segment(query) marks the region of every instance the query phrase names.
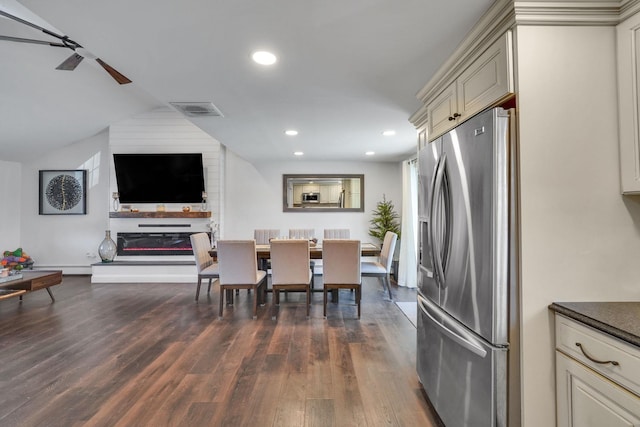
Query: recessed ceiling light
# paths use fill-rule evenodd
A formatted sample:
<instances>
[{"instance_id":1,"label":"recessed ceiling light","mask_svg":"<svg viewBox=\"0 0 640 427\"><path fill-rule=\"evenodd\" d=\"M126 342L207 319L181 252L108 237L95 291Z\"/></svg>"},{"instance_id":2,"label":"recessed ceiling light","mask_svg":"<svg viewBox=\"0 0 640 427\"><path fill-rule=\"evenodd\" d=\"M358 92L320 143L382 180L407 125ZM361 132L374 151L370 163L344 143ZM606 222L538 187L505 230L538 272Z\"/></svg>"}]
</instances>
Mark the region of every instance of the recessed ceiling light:
<instances>
[{"instance_id":1,"label":"recessed ceiling light","mask_svg":"<svg viewBox=\"0 0 640 427\"><path fill-rule=\"evenodd\" d=\"M272 53L265 51L257 51L252 54L252 59L257 63L263 65L270 65L274 64L277 60L276 56Z\"/></svg>"},{"instance_id":2,"label":"recessed ceiling light","mask_svg":"<svg viewBox=\"0 0 640 427\"><path fill-rule=\"evenodd\" d=\"M370 156L375 155L375 152L373 151L367 151L365 154L365 155Z\"/></svg>"},{"instance_id":3,"label":"recessed ceiling light","mask_svg":"<svg viewBox=\"0 0 640 427\"><path fill-rule=\"evenodd\" d=\"M290 129L285 131L285 134L289 136L294 136L298 135L298 131L296 130Z\"/></svg>"},{"instance_id":4,"label":"recessed ceiling light","mask_svg":"<svg viewBox=\"0 0 640 427\"><path fill-rule=\"evenodd\" d=\"M300 156L304 155L304 153L300 151L297 151L295 152L294 153L295 156Z\"/></svg>"},{"instance_id":5,"label":"recessed ceiling light","mask_svg":"<svg viewBox=\"0 0 640 427\"><path fill-rule=\"evenodd\" d=\"M385 136L392 136L396 134L397 133L393 130L386 130L382 132L382 135Z\"/></svg>"}]
</instances>

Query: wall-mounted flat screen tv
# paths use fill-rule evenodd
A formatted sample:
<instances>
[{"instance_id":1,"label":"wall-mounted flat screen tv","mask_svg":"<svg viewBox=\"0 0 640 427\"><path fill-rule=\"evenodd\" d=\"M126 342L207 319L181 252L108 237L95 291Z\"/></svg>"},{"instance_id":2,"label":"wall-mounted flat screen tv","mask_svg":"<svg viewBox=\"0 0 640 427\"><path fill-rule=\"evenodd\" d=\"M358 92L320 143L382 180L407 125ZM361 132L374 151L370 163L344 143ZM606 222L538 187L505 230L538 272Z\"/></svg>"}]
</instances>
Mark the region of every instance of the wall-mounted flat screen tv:
<instances>
[{"instance_id":1,"label":"wall-mounted flat screen tv","mask_svg":"<svg viewBox=\"0 0 640 427\"><path fill-rule=\"evenodd\" d=\"M120 203L198 203L202 201L202 192L205 191L202 153L176 153L172 154L113 154Z\"/></svg>"}]
</instances>

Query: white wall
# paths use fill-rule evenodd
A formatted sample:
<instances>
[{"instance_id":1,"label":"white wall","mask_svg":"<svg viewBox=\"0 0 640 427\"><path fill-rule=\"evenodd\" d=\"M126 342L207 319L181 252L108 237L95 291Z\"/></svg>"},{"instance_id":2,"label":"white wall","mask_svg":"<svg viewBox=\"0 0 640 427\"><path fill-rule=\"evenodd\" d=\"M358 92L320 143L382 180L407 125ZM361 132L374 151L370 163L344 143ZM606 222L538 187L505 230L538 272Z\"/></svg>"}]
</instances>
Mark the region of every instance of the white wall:
<instances>
[{"instance_id":1,"label":"white wall","mask_svg":"<svg viewBox=\"0 0 640 427\"><path fill-rule=\"evenodd\" d=\"M2 185L2 203L0 203L0 254L6 250L14 250L21 246L20 236L21 216L21 201L24 189L21 172L21 164L16 162L0 161L0 182Z\"/></svg>"},{"instance_id":2,"label":"white wall","mask_svg":"<svg viewBox=\"0 0 640 427\"><path fill-rule=\"evenodd\" d=\"M322 239L324 228L351 228L351 238L372 242L373 238L368 235L369 223L377 203L382 200L383 194L394 203L397 212L401 216L402 198L402 182L401 163L351 162L308 162L297 160L251 164L228 150L226 155L225 191L222 238L253 238L253 230L257 228L278 228L284 236L288 233L288 228L315 228L317 238ZM365 194L364 212L307 212L303 213L291 212L283 212L282 174L323 173L364 174Z\"/></svg>"},{"instance_id":3,"label":"white wall","mask_svg":"<svg viewBox=\"0 0 640 427\"><path fill-rule=\"evenodd\" d=\"M518 100L520 127L522 258L522 321L524 421L526 426L555 426L554 339L553 320L547 306L555 301L594 301L639 300L640 293L640 199L620 196L618 156L615 37L615 27L524 27L517 29Z\"/></svg>"},{"instance_id":4,"label":"white wall","mask_svg":"<svg viewBox=\"0 0 640 427\"><path fill-rule=\"evenodd\" d=\"M95 136L44 155L22 165L21 221L20 226L20 246L34 258L35 268L62 268L65 274L90 274L89 265L97 260L97 249L104 236L107 223L108 202L105 196L108 190L108 135L105 131ZM39 215L39 170L66 170L87 169L87 215Z\"/></svg>"}]
</instances>

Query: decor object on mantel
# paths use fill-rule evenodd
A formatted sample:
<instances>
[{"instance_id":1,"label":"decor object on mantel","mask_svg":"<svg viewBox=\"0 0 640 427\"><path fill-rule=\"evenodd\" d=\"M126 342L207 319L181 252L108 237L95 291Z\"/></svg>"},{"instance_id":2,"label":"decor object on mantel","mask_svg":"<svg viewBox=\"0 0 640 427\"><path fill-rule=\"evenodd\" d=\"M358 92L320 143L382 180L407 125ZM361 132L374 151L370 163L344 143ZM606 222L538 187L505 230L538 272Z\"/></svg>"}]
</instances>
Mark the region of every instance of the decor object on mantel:
<instances>
[{"instance_id":1,"label":"decor object on mantel","mask_svg":"<svg viewBox=\"0 0 640 427\"><path fill-rule=\"evenodd\" d=\"M114 192L112 193L113 203L113 211L117 212L119 209L119 197L120 197L118 192Z\"/></svg>"},{"instance_id":2,"label":"decor object on mantel","mask_svg":"<svg viewBox=\"0 0 640 427\"><path fill-rule=\"evenodd\" d=\"M4 251L2 260L0 261L0 265L4 268L8 269L10 274L20 271L24 269L31 269L34 263L33 259L21 248L17 248L16 250L12 251Z\"/></svg>"},{"instance_id":3,"label":"decor object on mantel","mask_svg":"<svg viewBox=\"0 0 640 427\"><path fill-rule=\"evenodd\" d=\"M103 263L108 263L113 261L116 255L117 249L117 245L112 239L110 234L110 230L106 230L104 240L100 244L98 249L98 253Z\"/></svg>"},{"instance_id":4,"label":"decor object on mantel","mask_svg":"<svg viewBox=\"0 0 640 427\"><path fill-rule=\"evenodd\" d=\"M392 201L387 201L385 196L383 193L383 201L378 202L376 209L373 212L373 217L370 221L372 228L369 229L369 235L376 238L380 241L383 241L387 231L390 231L398 235L400 239L400 226L397 220L399 216L396 211Z\"/></svg>"},{"instance_id":5,"label":"decor object on mantel","mask_svg":"<svg viewBox=\"0 0 640 427\"><path fill-rule=\"evenodd\" d=\"M208 196L206 192L204 191L202 191L202 199L201 206L200 210L204 212L205 211L207 211L207 200Z\"/></svg>"}]
</instances>

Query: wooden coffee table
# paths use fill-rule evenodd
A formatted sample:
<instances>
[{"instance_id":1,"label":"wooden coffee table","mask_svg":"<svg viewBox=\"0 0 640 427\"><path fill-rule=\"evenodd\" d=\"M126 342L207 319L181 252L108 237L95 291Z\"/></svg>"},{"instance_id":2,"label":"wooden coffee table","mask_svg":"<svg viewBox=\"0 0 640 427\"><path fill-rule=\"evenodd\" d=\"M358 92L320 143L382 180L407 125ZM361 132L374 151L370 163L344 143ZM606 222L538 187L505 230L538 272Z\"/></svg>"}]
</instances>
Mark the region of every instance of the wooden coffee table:
<instances>
[{"instance_id":1,"label":"wooden coffee table","mask_svg":"<svg viewBox=\"0 0 640 427\"><path fill-rule=\"evenodd\" d=\"M50 289L51 286L57 285L62 282L62 270L56 270L48 271L40 270L38 271L26 271L22 272L22 278L8 281L0 282L0 300L16 296L20 296L21 300L23 294L42 289L46 289L52 301L56 301Z\"/></svg>"}]
</instances>

